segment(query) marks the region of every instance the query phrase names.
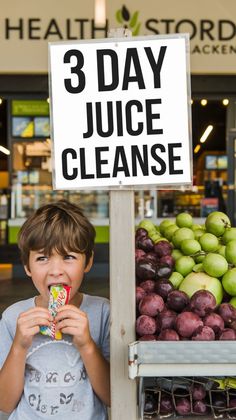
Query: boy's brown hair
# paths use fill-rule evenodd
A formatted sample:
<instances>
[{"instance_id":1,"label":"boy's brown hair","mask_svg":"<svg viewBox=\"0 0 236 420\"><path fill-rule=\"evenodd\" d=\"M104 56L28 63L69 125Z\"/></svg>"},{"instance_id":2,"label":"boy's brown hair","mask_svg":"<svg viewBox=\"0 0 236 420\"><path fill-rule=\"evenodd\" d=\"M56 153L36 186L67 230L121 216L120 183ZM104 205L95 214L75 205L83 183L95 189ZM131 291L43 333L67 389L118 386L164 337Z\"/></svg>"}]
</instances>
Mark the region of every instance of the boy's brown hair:
<instances>
[{"instance_id":1,"label":"boy's brown hair","mask_svg":"<svg viewBox=\"0 0 236 420\"><path fill-rule=\"evenodd\" d=\"M86 265L93 253L95 236L95 229L79 207L65 200L62 200L57 202L48 204L41 207L25 221L19 232L18 241L18 246L20 250L22 261L28 268L29 257L30 251L42 251L46 255L50 256L55 249L59 254L64 255L71 251L86 254Z\"/></svg>"}]
</instances>

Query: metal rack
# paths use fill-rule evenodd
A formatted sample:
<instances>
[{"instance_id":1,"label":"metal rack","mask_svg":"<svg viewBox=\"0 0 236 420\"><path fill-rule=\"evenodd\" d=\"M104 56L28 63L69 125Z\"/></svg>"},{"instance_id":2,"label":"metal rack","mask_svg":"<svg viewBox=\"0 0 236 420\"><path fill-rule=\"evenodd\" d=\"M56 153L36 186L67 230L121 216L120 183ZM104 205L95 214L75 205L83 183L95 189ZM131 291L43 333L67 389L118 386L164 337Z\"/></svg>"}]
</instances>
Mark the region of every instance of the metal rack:
<instances>
[{"instance_id":1,"label":"metal rack","mask_svg":"<svg viewBox=\"0 0 236 420\"><path fill-rule=\"evenodd\" d=\"M139 381L139 418L142 420L152 419L153 420L161 420L168 417L171 420L185 420L191 416L195 420L200 420L200 418L206 420L220 419L221 420L235 420L235 408L230 407L230 398L236 399L236 389L228 386L226 380L224 389L218 387L218 381L211 377L178 377L146 378L141 377ZM207 408L207 413L201 415L196 413L194 410L194 401L192 393L192 388L194 385L199 384L205 389L206 395L204 400ZM179 397L184 397L189 400L191 408L191 414L182 415L176 414L176 403ZM163 394L169 396L173 404L173 411L167 414L161 412L161 399ZM145 403L146 395L152 396L155 402L155 405L152 410L145 411ZM223 395L225 400L225 407L218 407L214 402L218 395ZM234 383L235 387L235 378L231 378Z\"/></svg>"},{"instance_id":2,"label":"metal rack","mask_svg":"<svg viewBox=\"0 0 236 420\"><path fill-rule=\"evenodd\" d=\"M230 376L236 376L236 341L226 341L222 342L216 341L203 342L181 341L177 342L171 341L166 342L150 341L135 341L129 345L128 365L129 379L138 379L139 397L138 417L143 420L144 394L144 378L159 377L197 377ZM187 418L174 415L171 419L176 418L181 419ZM194 415L194 420L196 420L200 417ZM158 415L150 418L159 419ZM205 419L212 419L212 416L205 417Z\"/></svg>"},{"instance_id":3,"label":"metal rack","mask_svg":"<svg viewBox=\"0 0 236 420\"><path fill-rule=\"evenodd\" d=\"M154 341L137 341L129 344L129 378L133 379L137 377L154 376L216 376L232 376L236 375L236 341L225 341L221 342L217 341L202 342L182 341L177 342L171 341L166 342Z\"/></svg>"}]
</instances>

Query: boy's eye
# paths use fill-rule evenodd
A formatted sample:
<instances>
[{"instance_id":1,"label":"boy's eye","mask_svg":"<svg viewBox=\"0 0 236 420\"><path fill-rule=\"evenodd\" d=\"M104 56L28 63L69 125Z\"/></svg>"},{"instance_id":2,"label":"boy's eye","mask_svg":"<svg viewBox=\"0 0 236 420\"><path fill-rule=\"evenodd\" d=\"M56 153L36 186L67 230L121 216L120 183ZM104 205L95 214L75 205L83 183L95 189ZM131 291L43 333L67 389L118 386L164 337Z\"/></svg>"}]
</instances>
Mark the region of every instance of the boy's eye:
<instances>
[{"instance_id":1,"label":"boy's eye","mask_svg":"<svg viewBox=\"0 0 236 420\"><path fill-rule=\"evenodd\" d=\"M49 258L46 256L40 256L36 258L36 261L45 261Z\"/></svg>"},{"instance_id":2,"label":"boy's eye","mask_svg":"<svg viewBox=\"0 0 236 420\"><path fill-rule=\"evenodd\" d=\"M74 255L68 254L64 256L64 259L68 260L72 259L76 259L76 257Z\"/></svg>"}]
</instances>

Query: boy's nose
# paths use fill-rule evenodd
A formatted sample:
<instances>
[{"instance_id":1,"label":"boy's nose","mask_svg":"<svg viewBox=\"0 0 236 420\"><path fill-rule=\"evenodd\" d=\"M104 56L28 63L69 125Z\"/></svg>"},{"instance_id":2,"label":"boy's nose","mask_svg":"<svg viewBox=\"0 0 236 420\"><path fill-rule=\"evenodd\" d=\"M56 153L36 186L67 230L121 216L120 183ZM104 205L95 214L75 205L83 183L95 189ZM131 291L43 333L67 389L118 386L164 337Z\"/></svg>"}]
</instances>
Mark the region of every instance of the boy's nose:
<instances>
[{"instance_id":1,"label":"boy's nose","mask_svg":"<svg viewBox=\"0 0 236 420\"><path fill-rule=\"evenodd\" d=\"M51 276L58 277L62 276L64 272L63 270L63 266L60 261L56 260L54 261L52 261L50 265L49 273Z\"/></svg>"}]
</instances>

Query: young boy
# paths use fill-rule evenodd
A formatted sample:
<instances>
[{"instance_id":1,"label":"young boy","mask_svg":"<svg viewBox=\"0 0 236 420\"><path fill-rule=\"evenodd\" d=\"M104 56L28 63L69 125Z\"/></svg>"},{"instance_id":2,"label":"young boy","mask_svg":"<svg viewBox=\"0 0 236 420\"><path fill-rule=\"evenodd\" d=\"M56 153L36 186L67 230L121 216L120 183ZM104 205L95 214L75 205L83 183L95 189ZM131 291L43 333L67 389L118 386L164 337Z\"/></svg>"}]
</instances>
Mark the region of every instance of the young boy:
<instances>
[{"instance_id":1,"label":"young boy","mask_svg":"<svg viewBox=\"0 0 236 420\"><path fill-rule=\"evenodd\" d=\"M63 200L40 208L25 222L20 231L18 244L26 273L30 276L39 294L35 297L14 304L4 311L0 324L0 410L11 413L9 419L14 420L52 419L61 420L103 420L107 419L106 406L110 405L109 352L109 304L107 299L82 294L79 290L84 274L92 267L95 229L77 206ZM48 308L50 290L50 286L59 284L71 287L69 304L60 307L54 319ZM52 320L56 325L56 331L62 332L62 340L56 340L40 333L40 326L52 326Z\"/></svg>"}]
</instances>

